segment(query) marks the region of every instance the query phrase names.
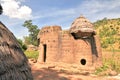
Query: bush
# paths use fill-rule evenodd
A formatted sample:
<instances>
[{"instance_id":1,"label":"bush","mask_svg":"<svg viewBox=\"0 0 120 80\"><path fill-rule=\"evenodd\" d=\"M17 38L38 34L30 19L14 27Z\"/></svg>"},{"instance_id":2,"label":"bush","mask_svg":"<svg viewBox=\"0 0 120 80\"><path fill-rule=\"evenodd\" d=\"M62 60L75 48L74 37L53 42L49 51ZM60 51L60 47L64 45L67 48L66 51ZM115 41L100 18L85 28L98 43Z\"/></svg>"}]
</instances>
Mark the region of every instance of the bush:
<instances>
[{"instance_id":1,"label":"bush","mask_svg":"<svg viewBox=\"0 0 120 80\"><path fill-rule=\"evenodd\" d=\"M37 60L39 55L39 52L37 51L26 51L24 52L28 59L33 58Z\"/></svg>"},{"instance_id":2,"label":"bush","mask_svg":"<svg viewBox=\"0 0 120 80\"><path fill-rule=\"evenodd\" d=\"M27 50L27 47L21 39L17 39L18 43L19 43L20 47L23 51Z\"/></svg>"},{"instance_id":3,"label":"bush","mask_svg":"<svg viewBox=\"0 0 120 80\"><path fill-rule=\"evenodd\" d=\"M109 66L107 64L103 64L103 66L97 69L96 68L95 74L98 75L104 71L106 71L107 70Z\"/></svg>"}]
</instances>

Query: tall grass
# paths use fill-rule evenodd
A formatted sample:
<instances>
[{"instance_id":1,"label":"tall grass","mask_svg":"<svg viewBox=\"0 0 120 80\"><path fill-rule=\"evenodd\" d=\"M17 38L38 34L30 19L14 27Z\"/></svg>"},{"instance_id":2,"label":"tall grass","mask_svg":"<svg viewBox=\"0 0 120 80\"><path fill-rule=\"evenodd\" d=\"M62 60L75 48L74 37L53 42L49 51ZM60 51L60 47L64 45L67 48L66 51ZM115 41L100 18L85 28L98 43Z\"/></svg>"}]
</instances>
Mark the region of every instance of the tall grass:
<instances>
[{"instance_id":1,"label":"tall grass","mask_svg":"<svg viewBox=\"0 0 120 80\"><path fill-rule=\"evenodd\" d=\"M111 70L115 70L115 71L120 73L120 53L118 52L111 53L113 52L109 53L111 52L108 53L103 55L105 55L105 57L103 57L103 60L104 64L107 64Z\"/></svg>"},{"instance_id":2,"label":"tall grass","mask_svg":"<svg viewBox=\"0 0 120 80\"><path fill-rule=\"evenodd\" d=\"M108 74L107 71L109 72L110 70L115 71L119 73L120 73L120 52L119 51L117 52L118 51L113 52L107 51L108 52L103 52L102 56L103 58L103 66L97 69L96 70L95 74L99 74L103 73L105 74L103 75L107 75ZM105 72L107 73L104 73L104 72Z\"/></svg>"}]
</instances>

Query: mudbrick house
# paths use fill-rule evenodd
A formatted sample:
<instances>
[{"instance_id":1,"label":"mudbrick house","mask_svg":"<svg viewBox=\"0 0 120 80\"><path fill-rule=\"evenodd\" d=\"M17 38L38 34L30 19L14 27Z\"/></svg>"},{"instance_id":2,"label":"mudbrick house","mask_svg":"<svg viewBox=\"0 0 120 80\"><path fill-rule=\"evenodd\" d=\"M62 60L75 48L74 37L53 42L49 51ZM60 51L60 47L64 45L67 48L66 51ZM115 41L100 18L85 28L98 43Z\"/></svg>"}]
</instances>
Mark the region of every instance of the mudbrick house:
<instances>
[{"instance_id":1,"label":"mudbrick house","mask_svg":"<svg viewBox=\"0 0 120 80\"><path fill-rule=\"evenodd\" d=\"M96 67L102 65L102 56L100 42L99 38L96 34L93 24L86 19L85 17L81 16L76 19L75 20L72 24L69 30L62 30L60 26L49 26L43 27L40 31L38 35L39 45L39 49L40 51L38 61L39 62L51 63L52 62L61 62L73 64L77 64L81 67L86 67L84 68L91 67Z\"/></svg>"}]
</instances>

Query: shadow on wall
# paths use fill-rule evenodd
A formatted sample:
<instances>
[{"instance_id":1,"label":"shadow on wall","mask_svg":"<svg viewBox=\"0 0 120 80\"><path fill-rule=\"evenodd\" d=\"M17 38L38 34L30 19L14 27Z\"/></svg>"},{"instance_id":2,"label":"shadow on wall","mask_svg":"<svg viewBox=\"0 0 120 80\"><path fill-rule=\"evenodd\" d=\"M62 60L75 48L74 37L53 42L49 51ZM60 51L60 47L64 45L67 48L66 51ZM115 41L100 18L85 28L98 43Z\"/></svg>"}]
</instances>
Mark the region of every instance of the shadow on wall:
<instances>
[{"instance_id":1,"label":"shadow on wall","mask_svg":"<svg viewBox=\"0 0 120 80\"><path fill-rule=\"evenodd\" d=\"M41 70L36 70L32 71L34 78L34 80L71 80L66 77L64 77L60 75L62 73L57 71L58 70L54 70L46 68L42 68Z\"/></svg>"},{"instance_id":2,"label":"shadow on wall","mask_svg":"<svg viewBox=\"0 0 120 80\"><path fill-rule=\"evenodd\" d=\"M91 48L93 55L96 55L94 56L99 57L98 54L98 52L96 48L97 48L95 38L93 36L91 39Z\"/></svg>"}]
</instances>

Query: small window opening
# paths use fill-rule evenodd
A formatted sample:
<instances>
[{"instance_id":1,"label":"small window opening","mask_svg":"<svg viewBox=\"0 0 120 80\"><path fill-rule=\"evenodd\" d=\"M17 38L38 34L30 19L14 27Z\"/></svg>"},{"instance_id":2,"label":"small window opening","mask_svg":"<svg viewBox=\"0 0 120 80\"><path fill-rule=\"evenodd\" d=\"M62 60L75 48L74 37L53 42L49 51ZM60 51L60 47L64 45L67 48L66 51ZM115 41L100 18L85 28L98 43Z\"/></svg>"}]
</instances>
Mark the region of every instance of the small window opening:
<instances>
[{"instance_id":1,"label":"small window opening","mask_svg":"<svg viewBox=\"0 0 120 80\"><path fill-rule=\"evenodd\" d=\"M81 59L80 62L83 66L84 65L86 64L86 59Z\"/></svg>"}]
</instances>

